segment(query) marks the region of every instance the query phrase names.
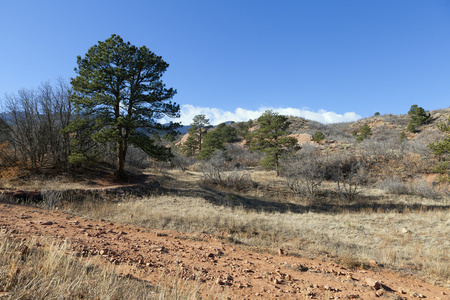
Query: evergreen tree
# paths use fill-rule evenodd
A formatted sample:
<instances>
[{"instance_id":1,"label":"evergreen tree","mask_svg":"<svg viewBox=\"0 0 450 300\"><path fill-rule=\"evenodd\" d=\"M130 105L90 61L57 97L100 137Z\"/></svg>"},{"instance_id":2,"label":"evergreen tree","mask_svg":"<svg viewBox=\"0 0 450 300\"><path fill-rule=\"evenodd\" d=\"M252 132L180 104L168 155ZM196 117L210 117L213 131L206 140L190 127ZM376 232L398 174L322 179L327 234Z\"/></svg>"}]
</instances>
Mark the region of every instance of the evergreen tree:
<instances>
[{"instance_id":1,"label":"evergreen tree","mask_svg":"<svg viewBox=\"0 0 450 300\"><path fill-rule=\"evenodd\" d=\"M221 132L216 129L208 132L204 137L202 148L197 156L198 159L207 159L211 157L217 150L220 150L225 151L225 141Z\"/></svg>"},{"instance_id":2,"label":"evergreen tree","mask_svg":"<svg viewBox=\"0 0 450 300\"><path fill-rule=\"evenodd\" d=\"M442 180L450 181L450 116L446 124L444 123L437 126L439 130L446 134L445 138L441 141L438 141L434 143L429 144L428 147L432 150L433 154L437 155L440 159L440 163L436 166L435 165L434 171L442 174Z\"/></svg>"},{"instance_id":3,"label":"evergreen tree","mask_svg":"<svg viewBox=\"0 0 450 300\"><path fill-rule=\"evenodd\" d=\"M91 47L83 58L78 55L77 60L78 66L75 70L78 75L71 80L73 92L69 99L81 116L69 125L69 130L76 131L81 128L90 127L89 136L97 143L115 143L117 154L117 165L116 174L119 178L124 176L124 167L128 146L131 144L142 149L151 156L158 159L166 159L171 156L169 151L163 147L155 145L151 137L153 132L172 131L176 125L171 122L169 126L161 125L157 120L166 117L179 117L179 106L169 100L177 93L173 88L167 89L160 78L169 66L161 57L156 55L145 46L137 47L125 41L119 36L114 34L109 38ZM84 153L79 153L75 151L71 154L83 159Z\"/></svg>"},{"instance_id":4,"label":"evergreen tree","mask_svg":"<svg viewBox=\"0 0 450 300\"><path fill-rule=\"evenodd\" d=\"M204 114L201 114L194 116L193 121L190 125L191 126L188 131L189 135L187 139L183 145L183 149L182 149L185 154L189 156L193 156L201 150L202 146L203 138L206 133L209 126L209 121Z\"/></svg>"},{"instance_id":5,"label":"evergreen tree","mask_svg":"<svg viewBox=\"0 0 450 300\"><path fill-rule=\"evenodd\" d=\"M319 142L325 139L325 135L320 131L317 131L314 135L313 139L311 139L315 142Z\"/></svg>"},{"instance_id":6,"label":"evergreen tree","mask_svg":"<svg viewBox=\"0 0 450 300\"><path fill-rule=\"evenodd\" d=\"M286 116L282 116L272 111L268 110L263 113L263 115L258 118L259 129L256 131L248 135L247 140L247 144L249 144L251 150L260 150L266 154L261 163L266 169L275 169L279 177L279 161L282 155L288 152L298 150L297 140L293 137L288 136L288 130L290 123Z\"/></svg>"},{"instance_id":7,"label":"evergreen tree","mask_svg":"<svg viewBox=\"0 0 450 300\"><path fill-rule=\"evenodd\" d=\"M360 134L357 138L356 141L360 142L364 140L365 139L369 139L372 134L371 128L366 124L365 124L361 127Z\"/></svg>"},{"instance_id":8,"label":"evergreen tree","mask_svg":"<svg viewBox=\"0 0 450 300\"><path fill-rule=\"evenodd\" d=\"M417 131L417 127L421 125L430 123L431 122L431 118L430 114L425 112L425 110L417 105L412 105L408 113L410 117L410 122L408 125L407 130L411 132L415 132Z\"/></svg>"},{"instance_id":9,"label":"evergreen tree","mask_svg":"<svg viewBox=\"0 0 450 300\"><path fill-rule=\"evenodd\" d=\"M215 129L220 135L222 139L225 143L230 143L235 141L238 139L237 136L237 131L233 126L227 125L224 123L220 123Z\"/></svg>"}]
</instances>

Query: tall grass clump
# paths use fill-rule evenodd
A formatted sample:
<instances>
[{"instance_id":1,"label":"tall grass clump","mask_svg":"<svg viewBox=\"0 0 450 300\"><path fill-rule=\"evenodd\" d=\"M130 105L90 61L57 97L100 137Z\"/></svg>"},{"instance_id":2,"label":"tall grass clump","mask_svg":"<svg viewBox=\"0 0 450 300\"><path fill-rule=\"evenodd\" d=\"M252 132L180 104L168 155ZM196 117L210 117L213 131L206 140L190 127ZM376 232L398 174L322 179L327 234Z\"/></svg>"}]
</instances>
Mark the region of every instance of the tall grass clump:
<instances>
[{"instance_id":1,"label":"tall grass clump","mask_svg":"<svg viewBox=\"0 0 450 300\"><path fill-rule=\"evenodd\" d=\"M0 291L5 299L123 299L200 299L197 284L183 281L175 276L162 275L159 281L153 286L149 282L131 278L122 277L117 275L119 266L112 266L101 269L92 264L89 259L79 260L70 255L70 245L66 242L59 242L33 237L25 241L20 241L10 236L6 233L0 233Z\"/></svg>"}]
</instances>

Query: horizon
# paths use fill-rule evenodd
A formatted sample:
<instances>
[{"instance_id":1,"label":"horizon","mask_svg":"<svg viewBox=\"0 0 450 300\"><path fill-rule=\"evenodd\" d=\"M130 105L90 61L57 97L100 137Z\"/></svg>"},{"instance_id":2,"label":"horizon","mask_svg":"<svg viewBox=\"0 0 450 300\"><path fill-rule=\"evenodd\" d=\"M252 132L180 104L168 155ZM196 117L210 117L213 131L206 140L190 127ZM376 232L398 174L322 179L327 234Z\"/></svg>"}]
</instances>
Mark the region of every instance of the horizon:
<instances>
[{"instance_id":1,"label":"horizon","mask_svg":"<svg viewBox=\"0 0 450 300\"><path fill-rule=\"evenodd\" d=\"M268 108L281 114L296 116L326 124L352 121L373 116L376 111L382 114L406 114L412 105L416 104L429 111L448 107L450 91L450 40L450 3L443 1L420 1L334 2L322 1L276 2L236 1L206 3L198 1L178 1L143 3L133 0L125 7L118 1L102 1L90 2L83 0L76 3L44 1L37 3L30 1L1 3L0 20L3 30L3 45L0 49L0 100L23 89L35 89L42 83L61 77L68 82L75 75L76 55L84 56L89 48L115 33L136 46L146 46L170 64L162 82L179 91L172 100L181 106L182 118L170 120L188 125L196 114L204 114L216 125L224 121L242 121L256 118Z\"/></svg>"}]
</instances>

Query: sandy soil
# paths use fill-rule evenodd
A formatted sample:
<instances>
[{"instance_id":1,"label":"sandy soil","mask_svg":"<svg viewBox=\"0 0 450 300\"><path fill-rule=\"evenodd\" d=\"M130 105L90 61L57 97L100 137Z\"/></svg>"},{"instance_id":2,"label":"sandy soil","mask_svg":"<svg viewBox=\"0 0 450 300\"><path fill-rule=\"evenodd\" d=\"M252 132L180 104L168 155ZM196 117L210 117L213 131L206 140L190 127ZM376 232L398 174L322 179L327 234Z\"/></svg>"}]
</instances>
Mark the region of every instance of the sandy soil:
<instances>
[{"instance_id":1,"label":"sandy soil","mask_svg":"<svg viewBox=\"0 0 450 300\"><path fill-rule=\"evenodd\" d=\"M369 299L379 298L396 299L428 298L433 299L450 299L450 290L435 286L412 277L406 277L384 270L378 265L369 270L355 269L351 270L329 261L324 257L305 258L289 256L281 248L277 255L248 251L205 234L187 234L170 231L152 230L134 226L113 223L103 220L89 220L59 212L12 204L0 204L0 227L3 231L21 238L33 235L53 237L61 240L66 239L73 245L74 255L81 257L90 257L102 267L112 263L119 266L123 275L131 276L154 283L158 282L162 272L178 274L187 280L196 280L225 293L232 299L350 299L354 298Z\"/></svg>"}]
</instances>

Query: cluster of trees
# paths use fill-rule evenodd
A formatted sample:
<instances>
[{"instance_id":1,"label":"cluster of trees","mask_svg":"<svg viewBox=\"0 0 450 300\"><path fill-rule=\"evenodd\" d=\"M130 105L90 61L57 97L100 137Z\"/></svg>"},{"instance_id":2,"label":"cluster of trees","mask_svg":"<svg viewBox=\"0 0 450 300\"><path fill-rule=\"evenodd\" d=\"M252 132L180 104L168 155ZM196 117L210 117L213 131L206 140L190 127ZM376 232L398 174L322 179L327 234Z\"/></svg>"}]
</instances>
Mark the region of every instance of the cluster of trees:
<instances>
[{"instance_id":1,"label":"cluster of trees","mask_svg":"<svg viewBox=\"0 0 450 300\"><path fill-rule=\"evenodd\" d=\"M240 139L245 139L245 142L250 151L262 151L265 155L260 164L270 170L276 170L278 177L280 170L279 161L287 153L293 152L299 149L297 141L294 137L288 135L288 130L290 123L287 117L278 114L272 111L266 111L257 119L258 129L252 132L247 131L253 123L243 122L235 126L228 126L224 123L220 124L214 129L208 130L209 124L209 120L203 114L195 116L189 130L189 136L183 144L182 149L185 154L189 156L196 156L196 158L201 160L208 159L217 151L226 151L225 145L236 141Z\"/></svg>"}]
</instances>

